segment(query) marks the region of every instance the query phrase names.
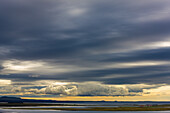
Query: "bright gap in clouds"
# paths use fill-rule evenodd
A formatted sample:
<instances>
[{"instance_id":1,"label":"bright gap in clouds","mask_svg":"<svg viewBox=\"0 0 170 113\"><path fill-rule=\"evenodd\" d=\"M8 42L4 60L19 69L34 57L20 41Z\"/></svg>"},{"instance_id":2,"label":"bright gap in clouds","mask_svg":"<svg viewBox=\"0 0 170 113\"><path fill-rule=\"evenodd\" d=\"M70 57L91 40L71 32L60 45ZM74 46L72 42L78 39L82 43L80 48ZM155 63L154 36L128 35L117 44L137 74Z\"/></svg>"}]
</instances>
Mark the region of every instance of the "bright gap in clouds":
<instances>
[{"instance_id":1,"label":"bright gap in clouds","mask_svg":"<svg viewBox=\"0 0 170 113\"><path fill-rule=\"evenodd\" d=\"M170 47L170 42L161 42L159 45L162 47Z\"/></svg>"},{"instance_id":2,"label":"bright gap in clouds","mask_svg":"<svg viewBox=\"0 0 170 113\"><path fill-rule=\"evenodd\" d=\"M77 16L81 15L87 11L85 9L75 8L68 11L68 13L72 16Z\"/></svg>"},{"instance_id":3,"label":"bright gap in clouds","mask_svg":"<svg viewBox=\"0 0 170 113\"><path fill-rule=\"evenodd\" d=\"M8 80L0 79L0 85L10 85L11 84L11 80Z\"/></svg>"},{"instance_id":4,"label":"bright gap in clouds","mask_svg":"<svg viewBox=\"0 0 170 113\"><path fill-rule=\"evenodd\" d=\"M53 85L66 85L70 83L60 82L54 82Z\"/></svg>"},{"instance_id":5,"label":"bright gap in clouds","mask_svg":"<svg viewBox=\"0 0 170 113\"><path fill-rule=\"evenodd\" d=\"M118 68L126 68L135 67L146 66L150 66L163 65L169 64L169 62L159 61L140 61L136 62L131 62L119 63L109 64L111 65L107 65L104 67L111 68L115 67Z\"/></svg>"},{"instance_id":6,"label":"bright gap in clouds","mask_svg":"<svg viewBox=\"0 0 170 113\"><path fill-rule=\"evenodd\" d=\"M5 69L17 71L27 71L27 70L36 68L41 66L44 64L41 62L27 61L12 60L8 60L10 61L6 61L3 63L3 67L5 67Z\"/></svg>"}]
</instances>

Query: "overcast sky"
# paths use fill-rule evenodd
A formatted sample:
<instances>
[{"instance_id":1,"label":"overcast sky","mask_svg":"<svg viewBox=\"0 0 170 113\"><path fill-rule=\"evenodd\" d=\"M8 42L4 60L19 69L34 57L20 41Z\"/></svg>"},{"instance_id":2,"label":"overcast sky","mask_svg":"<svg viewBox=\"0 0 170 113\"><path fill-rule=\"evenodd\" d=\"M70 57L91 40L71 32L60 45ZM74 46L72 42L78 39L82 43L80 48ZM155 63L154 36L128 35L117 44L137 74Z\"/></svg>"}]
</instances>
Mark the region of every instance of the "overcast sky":
<instances>
[{"instance_id":1,"label":"overcast sky","mask_svg":"<svg viewBox=\"0 0 170 113\"><path fill-rule=\"evenodd\" d=\"M0 3L0 84L0 91L2 95L42 96L61 96L65 95L84 96L128 96L159 95L157 92L163 91L169 95L170 91L168 90L170 82L170 0L83 0L1 0ZM170 99L168 96L166 99Z\"/></svg>"}]
</instances>

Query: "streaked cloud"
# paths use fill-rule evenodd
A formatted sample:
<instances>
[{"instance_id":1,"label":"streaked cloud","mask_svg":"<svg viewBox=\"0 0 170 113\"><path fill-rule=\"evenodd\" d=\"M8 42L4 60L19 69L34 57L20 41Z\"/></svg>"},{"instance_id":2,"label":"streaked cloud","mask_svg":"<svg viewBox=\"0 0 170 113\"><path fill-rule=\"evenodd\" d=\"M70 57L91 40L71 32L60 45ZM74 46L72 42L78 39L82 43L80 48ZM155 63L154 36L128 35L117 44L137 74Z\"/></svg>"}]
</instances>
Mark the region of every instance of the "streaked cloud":
<instances>
[{"instance_id":1,"label":"streaked cloud","mask_svg":"<svg viewBox=\"0 0 170 113\"><path fill-rule=\"evenodd\" d=\"M170 10L170 1L166 0L145 0L139 1L129 0L123 1L125 0L109 0L105 1L101 0L59 0L55 1L37 0L22 1L20 0L6 0L4 1L0 1L0 11L1 15L0 20L0 82L10 86L1 88L1 90L9 94L10 92L25 95L39 94L48 95L92 95L123 96L142 95L146 90L151 94L159 90L158 85L161 89L160 83L169 86L170 82L170 70L169 72L170 63L170 15L169 17ZM25 88L30 86L38 87L40 88ZM86 90L82 90L86 87L88 87ZM130 83L130 87L126 85ZM116 86L121 84L121 87Z\"/></svg>"}]
</instances>

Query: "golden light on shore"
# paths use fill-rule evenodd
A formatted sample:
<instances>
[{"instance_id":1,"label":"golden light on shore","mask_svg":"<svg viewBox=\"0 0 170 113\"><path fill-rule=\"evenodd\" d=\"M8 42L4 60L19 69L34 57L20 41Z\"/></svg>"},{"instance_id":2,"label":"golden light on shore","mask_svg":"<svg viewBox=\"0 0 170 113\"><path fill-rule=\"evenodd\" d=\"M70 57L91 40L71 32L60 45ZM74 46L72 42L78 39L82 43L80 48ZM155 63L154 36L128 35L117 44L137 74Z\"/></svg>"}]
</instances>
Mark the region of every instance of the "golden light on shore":
<instances>
[{"instance_id":1,"label":"golden light on shore","mask_svg":"<svg viewBox=\"0 0 170 113\"><path fill-rule=\"evenodd\" d=\"M44 97L22 97L22 99L35 99L39 100L37 99L44 100L51 100L66 101L170 101L170 96L166 96L168 95L164 96L119 96L115 97L111 96L75 96L59 97L50 97L52 98L46 97L48 98Z\"/></svg>"}]
</instances>

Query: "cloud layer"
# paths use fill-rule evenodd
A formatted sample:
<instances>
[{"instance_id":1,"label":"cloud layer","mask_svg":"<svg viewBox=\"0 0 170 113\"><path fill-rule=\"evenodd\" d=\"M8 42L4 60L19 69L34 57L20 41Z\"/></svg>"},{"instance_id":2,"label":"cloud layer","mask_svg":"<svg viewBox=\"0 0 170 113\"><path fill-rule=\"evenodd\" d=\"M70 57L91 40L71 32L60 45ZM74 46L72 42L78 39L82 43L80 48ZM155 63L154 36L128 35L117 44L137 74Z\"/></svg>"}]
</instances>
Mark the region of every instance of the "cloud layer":
<instances>
[{"instance_id":1,"label":"cloud layer","mask_svg":"<svg viewBox=\"0 0 170 113\"><path fill-rule=\"evenodd\" d=\"M151 90L156 90L160 88L165 86L166 88L165 84L153 85L138 84L134 85L109 85L101 84L96 82L78 83L70 83L62 84L64 83L53 82L55 83L45 84L37 86L36 86L37 84L29 86L26 85L26 86L19 84L21 85L12 85L4 86L7 84L0 86L1 95L4 94L13 95L32 96L47 96L45 95L58 96L141 96L145 94L149 94L153 91Z\"/></svg>"},{"instance_id":2,"label":"cloud layer","mask_svg":"<svg viewBox=\"0 0 170 113\"><path fill-rule=\"evenodd\" d=\"M170 14L170 1L166 0L144 0L140 1L130 0L118 0L120 1L110 0L105 1L101 0L59 0L55 1L39 0L33 1L35 0L6 0L4 1L0 1L0 51L0 78L9 80L18 84L32 84L32 82L43 80L56 80L66 82L88 82L93 81L104 84L170 84L170 73L169 69L170 55L170 32L169 34L170 26ZM67 95L107 95L130 95L126 89L102 86L88 86L93 88L83 92L85 86L81 85L79 87L75 86L71 88L71 89L65 86L59 87L47 87L36 92L48 94L52 93ZM123 92L120 94L117 92Z\"/></svg>"}]
</instances>

